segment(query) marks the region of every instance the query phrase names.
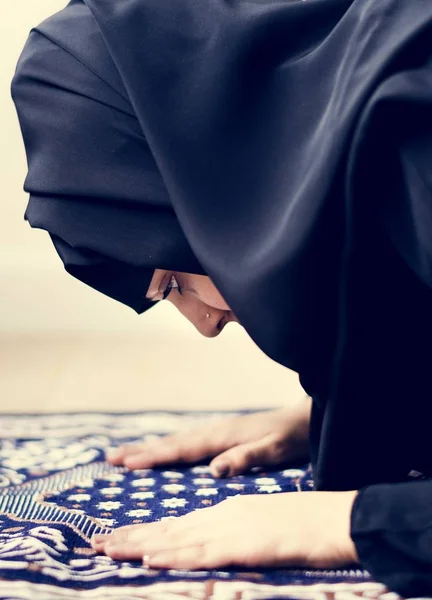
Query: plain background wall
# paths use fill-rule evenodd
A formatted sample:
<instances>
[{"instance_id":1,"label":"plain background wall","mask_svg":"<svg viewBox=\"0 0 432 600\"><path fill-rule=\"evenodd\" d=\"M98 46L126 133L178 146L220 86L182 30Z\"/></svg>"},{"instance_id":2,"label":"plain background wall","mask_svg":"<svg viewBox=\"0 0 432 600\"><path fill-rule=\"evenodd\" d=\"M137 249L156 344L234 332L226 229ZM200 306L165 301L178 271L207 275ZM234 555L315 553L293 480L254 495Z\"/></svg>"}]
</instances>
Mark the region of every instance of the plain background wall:
<instances>
[{"instance_id":1,"label":"plain background wall","mask_svg":"<svg viewBox=\"0 0 432 600\"><path fill-rule=\"evenodd\" d=\"M122 392L125 381L130 381L131 396L137 388L147 386L154 401L170 401L170 407L177 400L170 387L173 379L181 382L176 395L184 397L184 403L201 400L203 387L212 388L212 404L222 403L229 407L232 398L244 405L281 405L290 395L302 393L296 375L269 360L251 341L241 327L231 323L216 340L206 340L168 303L162 303L140 318L128 308L107 298L66 274L47 234L30 228L23 218L27 200L23 185L27 170L25 152L15 108L10 95L10 85L17 61L31 28L67 4L67 0L22 0L8 4L8 13L0 22L0 159L2 184L0 234L0 393L7 408L13 408L14 403L24 401L41 406L51 389L50 409L57 408L58 401L69 390L61 408L69 410L79 397L83 407L97 394L106 397L111 394L113 404Z\"/></svg>"}]
</instances>

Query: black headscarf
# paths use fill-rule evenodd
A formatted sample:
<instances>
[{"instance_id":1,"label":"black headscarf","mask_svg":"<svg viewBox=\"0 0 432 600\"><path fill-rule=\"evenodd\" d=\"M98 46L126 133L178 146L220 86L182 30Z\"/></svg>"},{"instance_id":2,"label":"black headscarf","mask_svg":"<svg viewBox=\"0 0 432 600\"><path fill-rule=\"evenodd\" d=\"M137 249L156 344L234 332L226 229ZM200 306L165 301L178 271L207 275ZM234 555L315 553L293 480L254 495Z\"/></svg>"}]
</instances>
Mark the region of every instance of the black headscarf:
<instances>
[{"instance_id":1,"label":"black headscarf","mask_svg":"<svg viewBox=\"0 0 432 600\"><path fill-rule=\"evenodd\" d=\"M256 343L273 359L299 372L302 383L313 398L310 445L317 489L353 489L366 486L357 498L352 517L352 535L364 567L406 597L432 591L431 509L432 480L405 483L409 472L432 474L431 411L432 269L432 2L423 0L74 0L32 31L20 59L12 86L30 166L24 188L31 194L26 216L32 226L48 230L67 269L83 281L142 312L148 306L144 298L154 268L209 274Z\"/></svg>"},{"instance_id":2,"label":"black headscarf","mask_svg":"<svg viewBox=\"0 0 432 600\"><path fill-rule=\"evenodd\" d=\"M420 387L425 383L422 354L412 357L420 326L425 341L431 332L432 261L431 73L432 4L427 0L283 0L177 0L72 0L67 7L33 30L21 56L12 87L30 164L25 186L31 197L26 215L32 226L48 229L69 272L140 311L152 268L208 273L255 342L273 359L299 372L306 390L313 396L312 449L318 487L337 488L397 478L407 459L399 449L381 443L391 402L377 403L377 397L407 392L414 371ZM356 451L375 411L367 456ZM406 425L402 413L392 422L397 431ZM362 405L351 430L348 425L356 405ZM389 383L395 370L399 373L398 387Z\"/></svg>"}]
</instances>

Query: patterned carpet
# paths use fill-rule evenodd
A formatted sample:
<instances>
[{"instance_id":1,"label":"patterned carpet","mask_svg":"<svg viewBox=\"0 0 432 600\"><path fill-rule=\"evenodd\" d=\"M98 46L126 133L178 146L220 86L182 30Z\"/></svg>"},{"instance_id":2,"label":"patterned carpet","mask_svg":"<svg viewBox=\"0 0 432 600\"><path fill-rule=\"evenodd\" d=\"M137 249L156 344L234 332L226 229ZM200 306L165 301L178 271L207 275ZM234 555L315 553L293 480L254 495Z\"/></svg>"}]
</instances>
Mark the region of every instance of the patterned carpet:
<instances>
[{"instance_id":1,"label":"patterned carpet","mask_svg":"<svg viewBox=\"0 0 432 600\"><path fill-rule=\"evenodd\" d=\"M194 509L209 506L235 494L266 494L284 491L306 491L312 488L309 468L269 470L256 469L251 474L223 480L213 480L207 465L129 472L123 468L113 467L104 462L104 448L194 426L211 417L219 417L227 413L148 412L137 414L62 414L22 416L9 415L0 417L0 598L35 600L74 599L87 600L173 600L185 598L223 600L253 600L275 598L333 599L348 600L355 597L384 598L386 588L371 581L367 573L360 570L333 571L263 570L253 571L145 571L138 562L116 562L104 556L96 556L88 543L93 533L105 533L120 525L150 521L182 515ZM398 598L390 593L385 598Z\"/></svg>"}]
</instances>

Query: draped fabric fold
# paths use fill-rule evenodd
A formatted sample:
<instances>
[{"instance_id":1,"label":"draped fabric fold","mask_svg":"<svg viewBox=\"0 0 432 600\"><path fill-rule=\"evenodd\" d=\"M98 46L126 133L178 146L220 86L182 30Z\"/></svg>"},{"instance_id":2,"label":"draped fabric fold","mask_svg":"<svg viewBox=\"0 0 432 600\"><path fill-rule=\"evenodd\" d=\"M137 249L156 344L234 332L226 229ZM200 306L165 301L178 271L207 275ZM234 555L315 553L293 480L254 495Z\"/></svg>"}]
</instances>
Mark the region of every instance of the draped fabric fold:
<instances>
[{"instance_id":1,"label":"draped fabric fold","mask_svg":"<svg viewBox=\"0 0 432 600\"><path fill-rule=\"evenodd\" d=\"M258 347L271 358L296 371L313 401L311 448L316 488L341 490L389 484L384 494L392 495L392 483L404 481L412 468L432 472L430 433L430 365L432 330L432 177L430 168L432 129L432 4L426 0L253 0L178 0L74 0L32 31L21 56L12 86L30 166L24 187L31 195L26 215L31 225L49 231L68 270L94 287L140 311L152 269L161 268L209 274ZM418 560L432 566L432 553L419 544ZM381 576L392 588L399 585L390 568ZM429 494L427 486L409 487L413 494ZM406 506L396 494L393 502L403 511ZM382 575L372 559L367 567Z\"/></svg>"},{"instance_id":2,"label":"draped fabric fold","mask_svg":"<svg viewBox=\"0 0 432 600\"><path fill-rule=\"evenodd\" d=\"M155 303L144 299L155 268L204 273L180 228L165 187L148 146L122 86L120 77L112 64L88 10L82 5L86 13L65 10L65 17L60 13L62 27L57 39L50 27L32 30L19 61L12 85L12 93L16 104L27 153L28 171L24 187L31 195L25 215L32 226L47 230L52 235L54 244L68 272L97 290L131 307L140 313ZM81 36L72 35L76 26Z\"/></svg>"}]
</instances>

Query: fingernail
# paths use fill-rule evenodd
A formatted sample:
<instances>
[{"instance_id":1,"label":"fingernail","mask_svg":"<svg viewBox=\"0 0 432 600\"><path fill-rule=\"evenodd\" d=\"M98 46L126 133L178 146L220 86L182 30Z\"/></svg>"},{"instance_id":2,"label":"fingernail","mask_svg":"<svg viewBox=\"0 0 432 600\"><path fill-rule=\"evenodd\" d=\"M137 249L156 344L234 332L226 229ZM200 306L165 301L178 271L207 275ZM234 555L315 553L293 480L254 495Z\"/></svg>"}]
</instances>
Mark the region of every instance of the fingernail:
<instances>
[{"instance_id":1,"label":"fingernail","mask_svg":"<svg viewBox=\"0 0 432 600\"><path fill-rule=\"evenodd\" d=\"M146 555L143 558L143 568L165 569L173 567L175 557L173 553L169 552L159 552L152 556Z\"/></svg>"},{"instance_id":2,"label":"fingernail","mask_svg":"<svg viewBox=\"0 0 432 600\"><path fill-rule=\"evenodd\" d=\"M219 477L227 477L230 471L230 467L227 463L223 462L222 462L215 465L215 469Z\"/></svg>"}]
</instances>

